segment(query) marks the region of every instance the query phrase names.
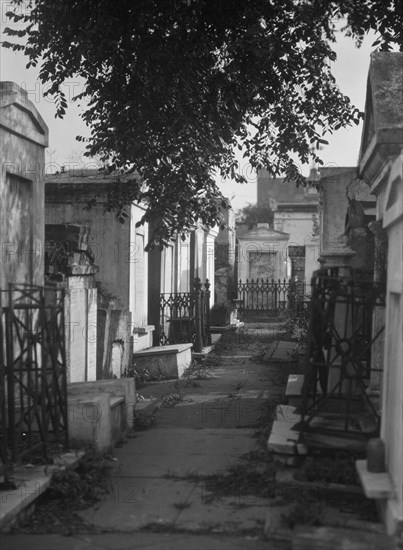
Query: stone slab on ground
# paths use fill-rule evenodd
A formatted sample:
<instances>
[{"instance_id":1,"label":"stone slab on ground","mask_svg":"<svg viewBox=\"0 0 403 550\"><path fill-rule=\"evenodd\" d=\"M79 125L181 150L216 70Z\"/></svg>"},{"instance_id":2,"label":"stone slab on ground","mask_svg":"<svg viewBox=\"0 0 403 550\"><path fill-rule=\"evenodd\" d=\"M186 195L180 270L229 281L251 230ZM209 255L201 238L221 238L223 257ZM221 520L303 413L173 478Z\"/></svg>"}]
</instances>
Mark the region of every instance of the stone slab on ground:
<instances>
[{"instance_id":1,"label":"stone slab on ground","mask_svg":"<svg viewBox=\"0 0 403 550\"><path fill-rule=\"evenodd\" d=\"M288 362L295 361L295 351L298 345L294 342L282 341L274 341L267 349L265 354L263 358L263 362Z\"/></svg>"},{"instance_id":2,"label":"stone slab on ground","mask_svg":"<svg viewBox=\"0 0 403 550\"><path fill-rule=\"evenodd\" d=\"M50 485L52 474L46 470L44 466L40 466L28 470L21 468L17 469L14 474L14 480L16 485L16 489L1 492L0 523L0 529L4 529L20 513L34 502Z\"/></svg>"},{"instance_id":3,"label":"stone slab on ground","mask_svg":"<svg viewBox=\"0 0 403 550\"><path fill-rule=\"evenodd\" d=\"M278 346L279 342L280 341L273 341L268 347L265 352L263 360L266 361L271 361L274 353Z\"/></svg>"},{"instance_id":4,"label":"stone slab on ground","mask_svg":"<svg viewBox=\"0 0 403 550\"><path fill-rule=\"evenodd\" d=\"M290 374L288 378L287 385L285 393L286 397L295 396L299 396L302 394L302 390L305 376L302 374Z\"/></svg>"},{"instance_id":5,"label":"stone slab on ground","mask_svg":"<svg viewBox=\"0 0 403 550\"><path fill-rule=\"evenodd\" d=\"M250 430L234 429L211 429L199 430L183 428L154 428L128 441L126 445L114 451L117 459L113 473L113 491L102 503L88 510L80 512L80 517L97 528L118 529L122 531L137 530L153 524L165 527L173 526L178 529L195 531L218 530L218 524L222 526L221 531L239 532L245 529L255 529L265 520L267 501L256 503L256 495L213 495L220 499L219 504L207 504L207 485L200 477L226 470L243 454L255 448ZM246 512L243 508L247 503L252 507ZM195 471L199 478L195 480Z\"/></svg>"},{"instance_id":6,"label":"stone slab on ground","mask_svg":"<svg viewBox=\"0 0 403 550\"><path fill-rule=\"evenodd\" d=\"M355 464L357 472L358 472L361 484L367 498L372 499L390 499L396 497L396 492L393 486L392 480L387 472L373 473L375 472L369 472L367 468L367 460L357 460Z\"/></svg>"},{"instance_id":7,"label":"stone slab on ground","mask_svg":"<svg viewBox=\"0 0 403 550\"><path fill-rule=\"evenodd\" d=\"M125 532L135 531L150 525L158 525L163 528L174 525L180 513L179 506L188 499L193 490L194 484L188 481L167 479L160 477L129 477L113 478L113 491L98 506L79 512L79 516L85 521L100 529L110 529Z\"/></svg>"},{"instance_id":8,"label":"stone slab on ground","mask_svg":"<svg viewBox=\"0 0 403 550\"><path fill-rule=\"evenodd\" d=\"M162 478L169 476L185 477L195 472L201 475L207 475L224 469L233 463L241 455L251 451L254 447L254 441L251 437L252 430L246 429L216 429L170 428L156 427L151 430L139 432L136 438L130 440L122 447L115 449L115 456L117 460L114 470L114 478L127 477L147 477L152 476Z\"/></svg>"},{"instance_id":9,"label":"stone slab on ground","mask_svg":"<svg viewBox=\"0 0 403 550\"><path fill-rule=\"evenodd\" d=\"M250 495L228 487L228 492L223 488L216 489L213 483L200 482L194 489L185 504L186 506L180 513L175 524L177 528L196 532L201 531L212 530L229 534L238 534L250 530L262 529L266 520L268 499L259 497L259 487L249 487Z\"/></svg>"},{"instance_id":10,"label":"stone slab on ground","mask_svg":"<svg viewBox=\"0 0 403 550\"><path fill-rule=\"evenodd\" d=\"M268 442L268 449L273 452L278 453L292 455L305 455L309 452L307 446L299 441L300 437L300 432L294 427L300 422L291 422L286 419L281 420L275 420L273 423L272 430Z\"/></svg>"},{"instance_id":11,"label":"stone slab on ground","mask_svg":"<svg viewBox=\"0 0 403 550\"><path fill-rule=\"evenodd\" d=\"M64 468L73 467L78 464L84 453L83 451L67 452L59 456L54 458L54 464L36 466L28 465L16 467L13 473L13 479L17 489L4 491L0 492L0 529L5 529L19 514L33 503L49 486L54 472Z\"/></svg>"},{"instance_id":12,"label":"stone slab on ground","mask_svg":"<svg viewBox=\"0 0 403 550\"><path fill-rule=\"evenodd\" d=\"M287 385L285 393L286 397L298 397L302 396L302 391L305 377L304 374L290 374L288 378ZM319 381L317 384L317 395L321 395L323 393L320 386Z\"/></svg>"},{"instance_id":13,"label":"stone slab on ground","mask_svg":"<svg viewBox=\"0 0 403 550\"><path fill-rule=\"evenodd\" d=\"M301 420L301 416L297 413L297 408L289 405L278 405L275 410L274 415L274 420L268 442L268 449L271 451L281 455L306 455L308 450L305 444L300 441L300 432L299 427Z\"/></svg>"},{"instance_id":14,"label":"stone slab on ground","mask_svg":"<svg viewBox=\"0 0 403 550\"><path fill-rule=\"evenodd\" d=\"M251 537L235 537L216 534L160 533L145 532L111 534L107 533L99 534L86 534L70 536L52 535L8 535L0 534L0 544L3 549L12 550L104 550L112 549L121 550L268 550L268 542ZM270 543L270 550L282 550L285 546Z\"/></svg>"},{"instance_id":15,"label":"stone slab on ground","mask_svg":"<svg viewBox=\"0 0 403 550\"><path fill-rule=\"evenodd\" d=\"M298 408L290 405L285 405L281 404L275 408L274 417L275 420L279 420L295 424L301 421L301 417L298 411Z\"/></svg>"},{"instance_id":16,"label":"stone slab on ground","mask_svg":"<svg viewBox=\"0 0 403 550\"><path fill-rule=\"evenodd\" d=\"M383 534L369 533L362 530L325 527L312 527L300 526L295 529L292 544L292 550L391 550L395 547L393 538Z\"/></svg>"}]
</instances>

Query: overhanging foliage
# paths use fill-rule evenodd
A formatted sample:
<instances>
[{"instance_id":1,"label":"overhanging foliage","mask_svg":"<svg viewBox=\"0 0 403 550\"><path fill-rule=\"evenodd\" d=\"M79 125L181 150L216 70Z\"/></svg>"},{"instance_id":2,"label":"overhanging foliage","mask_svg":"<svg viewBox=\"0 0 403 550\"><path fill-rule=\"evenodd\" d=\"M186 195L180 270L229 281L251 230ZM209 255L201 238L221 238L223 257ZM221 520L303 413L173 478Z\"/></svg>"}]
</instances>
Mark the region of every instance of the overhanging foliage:
<instances>
[{"instance_id":1,"label":"overhanging foliage","mask_svg":"<svg viewBox=\"0 0 403 550\"><path fill-rule=\"evenodd\" d=\"M89 101L82 116L91 129L86 151L89 156L97 155L113 168L137 170L144 184L133 198L146 201L148 206L142 222L154 220L155 231L150 244L165 245L173 235L192 227L197 219L210 226L220 220L220 213L228 204L216 184L214 173L243 182L234 150L242 147L254 167L267 167L273 175L284 174L298 183L305 183L292 159L297 156L302 164L310 159L322 163L317 154L319 146L326 143L326 135L342 127L358 123L362 115L339 89L331 72L330 63L336 57L332 49L337 27L344 20L345 31L359 43L371 28L379 33L378 48L387 49L394 43L402 44L402 9L399 1L263 0L142 0L77 0L65 1L37 0L22 10L20 0L13 0L14 10L8 16L19 25L5 32L13 38L13 43L4 42L3 46L23 51L29 58L28 66L41 65L40 80L51 85L47 91L57 99L57 116L62 117L68 107L62 85L65 79L79 76L85 80L84 89L75 99Z\"/></svg>"}]
</instances>

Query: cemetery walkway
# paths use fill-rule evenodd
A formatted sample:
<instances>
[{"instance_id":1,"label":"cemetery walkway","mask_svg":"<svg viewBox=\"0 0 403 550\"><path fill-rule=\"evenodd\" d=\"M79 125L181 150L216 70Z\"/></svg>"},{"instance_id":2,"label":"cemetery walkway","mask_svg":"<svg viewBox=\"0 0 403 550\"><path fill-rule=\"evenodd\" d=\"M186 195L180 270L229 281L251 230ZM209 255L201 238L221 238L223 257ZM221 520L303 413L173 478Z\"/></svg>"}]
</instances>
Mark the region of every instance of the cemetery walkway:
<instances>
[{"instance_id":1,"label":"cemetery walkway","mask_svg":"<svg viewBox=\"0 0 403 550\"><path fill-rule=\"evenodd\" d=\"M112 490L94 506L77 512L78 520L74 525L46 526L41 533L32 528L34 521L29 520L9 534L0 534L1 547L7 550L215 550L288 550L295 548L290 521L296 504L305 495L295 492L295 483L283 479L267 448L267 441L277 404L284 403L284 393L289 373L295 372L297 365L285 356L276 361L277 345L269 346L266 335L253 334L253 338L220 343L215 354L208 357L205 367L180 380L148 383L138 389L142 411L137 423L155 419L155 423L143 431L135 430L113 453ZM376 527L362 521L355 529L335 529L324 527L309 534L307 549L316 535L319 549L326 539L338 540L339 547L351 549L390 548L390 543L377 534ZM330 505L330 526L337 522L337 509ZM314 515L303 520L315 521ZM304 512L309 515L314 512L313 508ZM323 501L313 505L323 507Z\"/></svg>"},{"instance_id":2,"label":"cemetery walkway","mask_svg":"<svg viewBox=\"0 0 403 550\"><path fill-rule=\"evenodd\" d=\"M247 473L262 465L259 461L252 463L255 455L263 454L268 431L264 429L273 412L270 403L274 406L281 401L289 371L287 364L269 365L252 360L257 344L231 342L220 346L220 355L208 360L211 366L199 371L195 376L178 381L167 381L147 384L137 390L142 398L156 398L142 414L146 418L159 406L155 424L146 431L135 431L125 443L114 451L111 493L95 506L79 513L87 532L81 528L65 537L59 534L36 535L20 533L1 535L2 547L9 550L49 550L97 550L110 548L212 550L226 549L259 550L267 547L264 528L269 509L269 499L262 492L265 486ZM287 548L280 539L269 546L274 550Z\"/></svg>"}]
</instances>

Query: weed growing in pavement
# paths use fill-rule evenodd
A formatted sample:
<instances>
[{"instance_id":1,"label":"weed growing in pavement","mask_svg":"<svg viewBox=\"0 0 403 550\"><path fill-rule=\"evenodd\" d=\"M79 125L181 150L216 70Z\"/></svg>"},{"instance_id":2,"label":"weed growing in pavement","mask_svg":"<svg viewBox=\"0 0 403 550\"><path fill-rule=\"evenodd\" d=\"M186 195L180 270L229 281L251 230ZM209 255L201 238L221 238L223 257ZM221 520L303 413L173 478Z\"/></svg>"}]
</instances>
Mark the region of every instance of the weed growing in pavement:
<instances>
[{"instance_id":1,"label":"weed growing in pavement","mask_svg":"<svg viewBox=\"0 0 403 550\"><path fill-rule=\"evenodd\" d=\"M154 382L158 382L165 381L167 378L161 374L157 375L151 374L146 368L140 369L133 368L133 375L135 379L136 387L142 387L147 383Z\"/></svg>"},{"instance_id":2,"label":"weed growing in pavement","mask_svg":"<svg viewBox=\"0 0 403 550\"><path fill-rule=\"evenodd\" d=\"M173 407L181 402L188 401L186 402L191 402L192 400L186 397L185 392L186 382L181 380L177 380L173 385L174 391L173 391L162 396L161 402L161 406L168 408Z\"/></svg>"},{"instance_id":3,"label":"weed growing in pavement","mask_svg":"<svg viewBox=\"0 0 403 550\"><path fill-rule=\"evenodd\" d=\"M153 427L157 422L157 417L159 408L157 407L152 411L139 411L135 410L133 420L133 430L138 432L141 431L145 431Z\"/></svg>"},{"instance_id":4,"label":"weed growing in pavement","mask_svg":"<svg viewBox=\"0 0 403 550\"><path fill-rule=\"evenodd\" d=\"M67 469L57 472L53 477L49 488L46 495L46 498L53 501L60 501L64 505L74 504L79 506L82 505L86 506L91 505L100 500L103 495L108 493L110 489L110 471L112 467L111 462L102 454L92 449L87 451L80 461L76 469Z\"/></svg>"},{"instance_id":5,"label":"weed growing in pavement","mask_svg":"<svg viewBox=\"0 0 403 550\"><path fill-rule=\"evenodd\" d=\"M314 526L322 526L324 509L324 503L307 494L302 496L297 500L289 513L281 515L282 522L288 527L292 529L299 524Z\"/></svg>"},{"instance_id":6,"label":"weed growing in pavement","mask_svg":"<svg viewBox=\"0 0 403 550\"><path fill-rule=\"evenodd\" d=\"M48 533L55 532L69 535L79 531L87 531L89 528L77 514L77 512L93 505L111 492L112 488L111 474L112 464L109 457L89 448L81 459L76 469L68 468L58 471L53 476L49 488L37 499L35 511L28 517L20 521L14 529L15 532L36 533Z\"/></svg>"},{"instance_id":7,"label":"weed growing in pavement","mask_svg":"<svg viewBox=\"0 0 403 550\"><path fill-rule=\"evenodd\" d=\"M165 381L168 379L162 373L161 364L159 370L159 374L156 375L152 373L146 368L138 368L135 362L132 362L122 375L122 377L127 378L135 378L135 383L137 388L141 387L148 383Z\"/></svg>"},{"instance_id":8,"label":"weed growing in pavement","mask_svg":"<svg viewBox=\"0 0 403 550\"><path fill-rule=\"evenodd\" d=\"M183 501L184 502L179 502L173 503L173 505L176 509L181 510L183 510L189 508L192 504L191 502Z\"/></svg>"},{"instance_id":9,"label":"weed growing in pavement","mask_svg":"<svg viewBox=\"0 0 403 550\"><path fill-rule=\"evenodd\" d=\"M342 451L335 453L328 454L323 453L318 456L307 456L301 468L294 475L294 479L312 482L322 482L349 485L360 486L359 478L355 466L355 460L364 458L364 453L355 453Z\"/></svg>"},{"instance_id":10,"label":"weed growing in pavement","mask_svg":"<svg viewBox=\"0 0 403 550\"><path fill-rule=\"evenodd\" d=\"M276 475L276 468L272 459L272 454L266 449L267 439L264 441L260 430L267 425L272 423L272 407L268 400L267 406L262 408L263 412L257 425L257 435L258 449L241 456L238 462L230 466L226 470L206 475L201 475L191 470L184 476L176 476L173 471L168 471L165 477L169 479L185 479L199 484L203 492L203 502L207 503L216 500L228 498L234 499L239 502L243 498L248 501L258 498L271 498L273 494L273 487Z\"/></svg>"},{"instance_id":11,"label":"weed growing in pavement","mask_svg":"<svg viewBox=\"0 0 403 550\"><path fill-rule=\"evenodd\" d=\"M166 408L170 408L175 406L184 400L184 399L183 395L181 391L176 391L178 392L172 392L167 394L163 396L161 401L161 405Z\"/></svg>"},{"instance_id":12,"label":"weed growing in pavement","mask_svg":"<svg viewBox=\"0 0 403 550\"><path fill-rule=\"evenodd\" d=\"M311 315L311 305L309 301L307 308L302 309L297 312L292 312L288 314L288 318L284 326L285 333L283 338L286 340L297 341L297 346L294 359L298 359L299 350L303 349L307 344L309 324Z\"/></svg>"},{"instance_id":13,"label":"weed growing in pavement","mask_svg":"<svg viewBox=\"0 0 403 550\"><path fill-rule=\"evenodd\" d=\"M225 471L203 477L203 489L205 493L203 499L206 503L217 499L221 500L230 497L237 500L255 498L270 498L273 492L273 485L275 481L276 469L272 462L261 461L252 465L250 462L238 463L231 466Z\"/></svg>"},{"instance_id":14,"label":"weed growing in pavement","mask_svg":"<svg viewBox=\"0 0 403 550\"><path fill-rule=\"evenodd\" d=\"M209 380L215 378L214 374L209 370L211 365L206 363L206 359L199 361L192 360L191 364L184 372L183 377L188 384L195 380Z\"/></svg>"}]
</instances>

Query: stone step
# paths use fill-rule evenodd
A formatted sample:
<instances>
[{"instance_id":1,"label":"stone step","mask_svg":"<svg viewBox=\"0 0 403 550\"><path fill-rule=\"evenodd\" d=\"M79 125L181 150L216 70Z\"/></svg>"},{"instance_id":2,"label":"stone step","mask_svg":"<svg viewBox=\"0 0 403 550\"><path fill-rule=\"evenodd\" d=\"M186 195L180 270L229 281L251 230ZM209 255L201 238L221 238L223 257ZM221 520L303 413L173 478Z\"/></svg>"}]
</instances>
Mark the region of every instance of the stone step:
<instances>
[{"instance_id":1,"label":"stone step","mask_svg":"<svg viewBox=\"0 0 403 550\"><path fill-rule=\"evenodd\" d=\"M367 439L363 437L352 436L348 433L343 433L344 420L344 416L336 413L323 416L316 416L311 420L308 430L304 431L302 438L300 433L301 427L301 418L298 407L286 405L279 405L275 411L274 420L271 433L268 442L268 449L273 452L283 455L304 455L308 453L308 449L332 449L349 450L361 452L365 450Z\"/></svg>"},{"instance_id":2,"label":"stone step","mask_svg":"<svg viewBox=\"0 0 403 550\"><path fill-rule=\"evenodd\" d=\"M396 497L396 492L391 479L387 472L376 473L367 471L367 460L357 460L355 464L357 472L359 476L362 487L367 498L372 499L392 499Z\"/></svg>"}]
</instances>

